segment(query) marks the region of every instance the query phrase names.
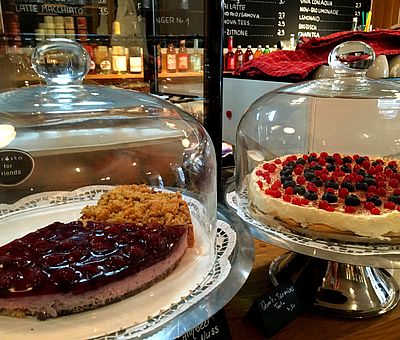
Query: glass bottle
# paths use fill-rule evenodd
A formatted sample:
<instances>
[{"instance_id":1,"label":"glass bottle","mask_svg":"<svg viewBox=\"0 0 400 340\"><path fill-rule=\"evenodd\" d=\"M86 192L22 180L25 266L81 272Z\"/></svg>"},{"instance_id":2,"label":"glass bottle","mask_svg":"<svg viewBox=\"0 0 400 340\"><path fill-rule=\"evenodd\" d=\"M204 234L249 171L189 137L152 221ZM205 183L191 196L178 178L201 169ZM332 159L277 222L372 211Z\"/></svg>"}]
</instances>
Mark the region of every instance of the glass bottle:
<instances>
[{"instance_id":1,"label":"glass bottle","mask_svg":"<svg viewBox=\"0 0 400 340\"><path fill-rule=\"evenodd\" d=\"M295 34L290 34L290 38L289 42L290 48L291 50L295 50L296 47Z\"/></svg>"},{"instance_id":2,"label":"glass bottle","mask_svg":"<svg viewBox=\"0 0 400 340\"><path fill-rule=\"evenodd\" d=\"M249 45L248 44L247 49L244 55L243 62L246 62L252 60L254 57L254 55L252 51L251 45Z\"/></svg>"},{"instance_id":3,"label":"glass bottle","mask_svg":"<svg viewBox=\"0 0 400 340\"><path fill-rule=\"evenodd\" d=\"M262 55L263 55L262 47L263 46L259 45L258 44L257 49L254 54L254 58L257 58L261 56Z\"/></svg>"},{"instance_id":4,"label":"glass bottle","mask_svg":"<svg viewBox=\"0 0 400 340\"><path fill-rule=\"evenodd\" d=\"M124 44L123 43L123 38L121 34L120 25L119 21L115 21L113 27L114 25L114 33L112 39L112 68L114 73L122 74L127 72L127 61Z\"/></svg>"},{"instance_id":5,"label":"glass bottle","mask_svg":"<svg viewBox=\"0 0 400 340\"><path fill-rule=\"evenodd\" d=\"M226 54L225 55L225 71L234 71L235 69L235 62L233 50L233 38L234 37L230 36L228 38L228 50Z\"/></svg>"},{"instance_id":6,"label":"glass bottle","mask_svg":"<svg viewBox=\"0 0 400 340\"><path fill-rule=\"evenodd\" d=\"M140 74L142 71L142 60L141 51L140 47L130 47L129 50L129 69L131 73Z\"/></svg>"},{"instance_id":7,"label":"glass bottle","mask_svg":"<svg viewBox=\"0 0 400 340\"><path fill-rule=\"evenodd\" d=\"M167 53L167 72L171 73L175 73L176 72L177 64L177 57L174 45L172 44L174 43L170 43L168 44Z\"/></svg>"},{"instance_id":8,"label":"glass bottle","mask_svg":"<svg viewBox=\"0 0 400 340\"><path fill-rule=\"evenodd\" d=\"M200 72L201 70L201 56L198 49L198 39L194 39L194 47L193 54L190 55L190 63L191 71L196 72Z\"/></svg>"},{"instance_id":9,"label":"glass bottle","mask_svg":"<svg viewBox=\"0 0 400 340\"><path fill-rule=\"evenodd\" d=\"M263 53L263 54L267 54L271 52L270 50L270 46L268 45L266 45L264 50Z\"/></svg>"},{"instance_id":10,"label":"glass bottle","mask_svg":"<svg viewBox=\"0 0 400 340\"><path fill-rule=\"evenodd\" d=\"M188 71L189 63L189 57L185 43L185 40L181 40L180 43L180 47L178 53L178 71L181 72L186 72Z\"/></svg>"},{"instance_id":11,"label":"glass bottle","mask_svg":"<svg viewBox=\"0 0 400 340\"><path fill-rule=\"evenodd\" d=\"M242 66L243 62L243 52L241 48L241 45L238 45L236 50L235 53L235 69Z\"/></svg>"}]
</instances>

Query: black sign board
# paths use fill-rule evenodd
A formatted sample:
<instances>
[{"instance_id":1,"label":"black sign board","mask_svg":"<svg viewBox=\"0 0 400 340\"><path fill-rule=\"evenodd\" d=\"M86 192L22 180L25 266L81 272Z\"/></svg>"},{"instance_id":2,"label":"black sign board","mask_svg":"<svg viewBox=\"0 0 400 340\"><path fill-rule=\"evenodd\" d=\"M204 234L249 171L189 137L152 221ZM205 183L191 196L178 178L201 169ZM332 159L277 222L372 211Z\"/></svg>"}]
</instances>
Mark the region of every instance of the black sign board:
<instances>
[{"instance_id":1,"label":"black sign board","mask_svg":"<svg viewBox=\"0 0 400 340\"><path fill-rule=\"evenodd\" d=\"M299 34L306 37L319 37L340 31L349 31L352 27L353 17L357 17L360 25L371 7L371 0L357 0L353 1L345 0L231 0L225 0L224 7L224 37L233 36L235 46L239 44L243 46L251 45L254 47L258 45L273 45L282 40L289 40L292 33L297 38Z\"/></svg>"},{"instance_id":2,"label":"black sign board","mask_svg":"<svg viewBox=\"0 0 400 340\"><path fill-rule=\"evenodd\" d=\"M299 315L300 315L302 310L298 296L292 283L290 281L275 288L254 301L246 317L250 320L254 321L256 324L263 332L267 336L271 336L288 324Z\"/></svg>"},{"instance_id":3,"label":"black sign board","mask_svg":"<svg viewBox=\"0 0 400 340\"><path fill-rule=\"evenodd\" d=\"M225 313L223 309L222 309L213 316L182 336L176 339L181 340L209 340L207 339L216 340L230 340L231 336Z\"/></svg>"}]
</instances>

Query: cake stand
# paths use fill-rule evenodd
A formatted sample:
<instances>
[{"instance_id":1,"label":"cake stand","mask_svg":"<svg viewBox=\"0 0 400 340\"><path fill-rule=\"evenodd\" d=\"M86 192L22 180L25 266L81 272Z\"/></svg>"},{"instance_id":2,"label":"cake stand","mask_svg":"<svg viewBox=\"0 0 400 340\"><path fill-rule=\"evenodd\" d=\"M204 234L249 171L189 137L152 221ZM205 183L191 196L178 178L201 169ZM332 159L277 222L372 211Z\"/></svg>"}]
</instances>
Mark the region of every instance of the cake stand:
<instances>
[{"instance_id":1,"label":"cake stand","mask_svg":"<svg viewBox=\"0 0 400 340\"><path fill-rule=\"evenodd\" d=\"M354 237L347 241L343 239L329 239L312 236L305 230L304 234L296 233L281 221L271 218L259 222L253 218L247 205L247 193L243 193L238 199L233 182L228 187L225 193L225 201L249 227L254 238L291 251L274 260L269 267L268 273L272 283L276 285L291 280L294 284L304 306L321 313L347 318L363 318L377 316L393 309L399 301L399 287L394 278L387 269L400 268L400 242L372 240L362 237Z\"/></svg>"}]
</instances>

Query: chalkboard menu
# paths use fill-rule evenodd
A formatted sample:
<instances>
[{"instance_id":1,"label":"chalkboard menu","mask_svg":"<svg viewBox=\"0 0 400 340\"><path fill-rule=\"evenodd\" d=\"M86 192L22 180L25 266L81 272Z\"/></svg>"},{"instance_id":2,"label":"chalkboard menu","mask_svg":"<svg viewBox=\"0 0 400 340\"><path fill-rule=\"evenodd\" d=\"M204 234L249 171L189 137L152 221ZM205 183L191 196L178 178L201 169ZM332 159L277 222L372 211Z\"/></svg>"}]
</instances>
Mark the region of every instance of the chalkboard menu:
<instances>
[{"instance_id":1,"label":"chalkboard menu","mask_svg":"<svg viewBox=\"0 0 400 340\"><path fill-rule=\"evenodd\" d=\"M295 34L296 39L299 34L306 37L318 37L327 35L334 32L350 30L352 26L353 17L358 17L358 23L362 24L362 19L370 9L371 0L225 0L224 7L224 37L233 36L235 45L273 45L282 40L289 40L291 34Z\"/></svg>"}]
</instances>

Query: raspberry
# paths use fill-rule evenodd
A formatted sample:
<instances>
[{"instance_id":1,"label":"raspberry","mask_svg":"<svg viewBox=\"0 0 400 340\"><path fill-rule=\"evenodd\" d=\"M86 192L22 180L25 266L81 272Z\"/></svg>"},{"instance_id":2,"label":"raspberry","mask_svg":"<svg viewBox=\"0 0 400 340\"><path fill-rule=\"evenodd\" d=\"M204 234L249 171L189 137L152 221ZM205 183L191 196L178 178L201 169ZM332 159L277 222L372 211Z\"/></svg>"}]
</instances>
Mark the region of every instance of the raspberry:
<instances>
[{"instance_id":1,"label":"raspberry","mask_svg":"<svg viewBox=\"0 0 400 340\"><path fill-rule=\"evenodd\" d=\"M271 183L271 178L269 176L268 174L268 176L264 176L265 181L269 184Z\"/></svg>"},{"instance_id":2,"label":"raspberry","mask_svg":"<svg viewBox=\"0 0 400 340\"><path fill-rule=\"evenodd\" d=\"M308 160L309 156L305 154L304 153L302 157L304 160Z\"/></svg>"},{"instance_id":3,"label":"raspberry","mask_svg":"<svg viewBox=\"0 0 400 340\"><path fill-rule=\"evenodd\" d=\"M326 211L331 212L335 211L335 208L331 205L329 205L326 209Z\"/></svg>"},{"instance_id":4,"label":"raspberry","mask_svg":"<svg viewBox=\"0 0 400 340\"><path fill-rule=\"evenodd\" d=\"M285 190L285 194L288 195L293 195L294 191L293 187L287 187Z\"/></svg>"},{"instance_id":5,"label":"raspberry","mask_svg":"<svg viewBox=\"0 0 400 340\"><path fill-rule=\"evenodd\" d=\"M301 204L304 205L308 205L310 201L305 198L301 198Z\"/></svg>"},{"instance_id":6,"label":"raspberry","mask_svg":"<svg viewBox=\"0 0 400 340\"><path fill-rule=\"evenodd\" d=\"M372 209L371 210L371 214L376 215L380 215L380 209L375 207Z\"/></svg>"},{"instance_id":7,"label":"raspberry","mask_svg":"<svg viewBox=\"0 0 400 340\"><path fill-rule=\"evenodd\" d=\"M300 206L301 204L301 198L299 197L293 197L292 202L292 204Z\"/></svg>"},{"instance_id":8,"label":"raspberry","mask_svg":"<svg viewBox=\"0 0 400 340\"><path fill-rule=\"evenodd\" d=\"M325 166L327 162L326 161L324 158L319 158L318 160L318 164L322 166Z\"/></svg>"},{"instance_id":9,"label":"raspberry","mask_svg":"<svg viewBox=\"0 0 400 340\"><path fill-rule=\"evenodd\" d=\"M263 169L267 171L268 171L269 164L268 163L264 163L263 165Z\"/></svg>"},{"instance_id":10,"label":"raspberry","mask_svg":"<svg viewBox=\"0 0 400 340\"><path fill-rule=\"evenodd\" d=\"M319 208L325 210L331 205L325 200L321 200L318 205Z\"/></svg>"},{"instance_id":11,"label":"raspberry","mask_svg":"<svg viewBox=\"0 0 400 340\"><path fill-rule=\"evenodd\" d=\"M340 154L336 153L335 153L331 156L337 161L338 159L342 159L341 158Z\"/></svg>"},{"instance_id":12,"label":"raspberry","mask_svg":"<svg viewBox=\"0 0 400 340\"><path fill-rule=\"evenodd\" d=\"M376 173L384 172L383 171L383 166L381 165L377 165L376 168Z\"/></svg>"},{"instance_id":13,"label":"raspberry","mask_svg":"<svg viewBox=\"0 0 400 340\"><path fill-rule=\"evenodd\" d=\"M358 154L354 154L353 156L353 160L357 160L360 156Z\"/></svg>"},{"instance_id":14,"label":"raspberry","mask_svg":"<svg viewBox=\"0 0 400 340\"><path fill-rule=\"evenodd\" d=\"M378 195L383 197L387 195L387 192L385 188L378 188L377 192L377 196Z\"/></svg>"},{"instance_id":15,"label":"raspberry","mask_svg":"<svg viewBox=\"0 0 400 340\"><path fill-rule=\"evenodd\" d=\"M272 187L275 189L279 189L277 188L281 187L282 184L280 180L275 180L273 184L272 183Z\"/></svg>"},{"instance_id":16,"label":"raspberry","mask_svg":"<svg viewBox=\"0 0 400 340\"><path fill-rule=\"evenodd\" d=\"M260 181L258 181L256 182L261 190L262 190L263 186L263 183Z\"/></svg>"},{"instance_id":17,"label":"raspberry","mask_svg":"<svg viewBox=\"0 0 400 340\"><path fill-rule=\"evenodd\" d=\"M269 188L265 190L265 194L271 196L272 196L272 194L274 190L270 188Z\"/></svg>"},{"instance_id":18,"label":"raspberry","mask_svg":"<svg viewBox=\"0 0 400 340\"><path fill-rule=\"evenodd\" d=\"M396 179L390 179L389 182L389 186L394 187L392 188L397 188L399 185L399 181Z\"/></svg>"},{"instance_id":19,"label":"raspberry","mask_svg":"<svg viewBox=\"0 0 400 340\"><path fill-rule=\"evenodd\" d=\"M349 195L349 190L345 188L341 188L339 191L339 196L340 198L344 198L347 197L348 193Z\"/></svg>"},{"instance_id":20,"label":"raspberry","mask_svg":"<svg viewBox=\"0 0 400 340\"><path fill-rule=\"evenodd\" d=\"M298 176L296 180L297 184L302 185L304 185L306 182L306 180L304 176Z\"/></svg>"},{"instance_id":21,"label":"raspberry","mask_svg":"<svg viewBox=\"0 0 400 340\"><path fill-rule=\"evenodd\" d=\"M317 157L318 156L317 153L313 152L312 153L311 152L309 156L312 157Z\"/></svg>"},{"instance_id":22,"label":"raspberry","mask_svg":"<svg viewBox=\"0 0 400 340\"><path fill-rule=\"evenodd\" d=\"M256 173L257 176L262 176L263 175L263 171L259 170L257 170Z\"/></svg>"},{"instance_id":23,"label":"raspberry","mask_svg":"<svg viewBox=\"0 0 400 340\"><path fill-rule=\"evenodd\" d=\"M391 161L387 164L390 166L394 166L397 167L397 162L395 161Z\"/></svg>"},{"instance_id":24,"label":"raspberry","mask_svg":"<svg viewBox=\"0 0 400 340\"><path fill-rule=\"evenodd\" d=\"M368 169L367 173L368 171L368 174L372 175L376 173L376 168L373 166L372 166Z\"/></svg>"},{"instance_id":25,"label":"raspberry","mask_svg":"<svg viewBox=\"0 0 400 340\"><path fill-rule=\"evenodd\" d=\"M326 152L321 152L320 155L321 158L325 158L328 157L328 153Z\"/></svg>"},{"instance_id":26,"label":"raspberry","mask_svg":"<svg viewBox=\"0 0 400 340\"><path fill-rule=\"evenodd\" d=\"M384 208L392 210L394 210L396 207L395 203L391 201L386 201L384 204Z\"/></svg>"},{"instance_id":27,"label":"raspberry","mask_svg":"<svg viewBox=\"0 0 400 340\"><path fill-rule=\"evenodd\" d=\"M364 161L361 165L364 169L368 170L370 167L371 166L369 162L368 161Z\"/></svg>"},{"instance_id":28,"label":"raspberry","mask_svg":"<svg viewBox=\"0 0 400 340\"><path fill-rule=\"evenodd\" d=\"M321 174L321 170L315 170L314 173L317 177L320 177L322 173Z\"/></svg>"},{"instance_id":29,"label":"raspberry","mask_svg":"<svg viewBox=\"0 0 400 340\"><path fill-rule=\"evenodd\" d=\"M272 197L276 198L280 198L282 195L280 191L278 190L273 190L272 195Z\"/></svg>"},{"instance_id":30,"label":"raspberry","mask_svg":"<svg viewBox=\"0 0 400 340\"><path fill-rule=\"evenodd\" d=\"M322 173L320 178L321 178L322 181L326 182L328 179L329 178L327 174L323 173Z\"/></svg>"},{"instance_id":31,"label":"raspberry","mask_svg":"<svg viewBox=\"0 0 400 340\"><path fill-rule=\"evenodd\" d=\"M386 186L386 185L385 181L378 181L377 183L377 187L380 188L385 188Z\"/></svg>"},{"instance_id":32,"label":"raspberry","mask_svg":"<svg viewBox=\"0 0 400 340\"><path fill-rule=\"evenodd\" d=\"M303 172L303 168L302 166L298 166L294 169L294 173L297 175L301 175Z\"/></svg>"},{"instance_id":33,"label":"raspberry","mask_svg":"<svg viewBox=\"0 0 400 340\"><path fill-rule=\"evenodd\" d=\"M375 194L377 193L377 187L373 185L369 186L367 191L370 193Z\"/></svg>"},{"instance_id":34,"label":"raspberry","mask_svg":"<svg viewBox=\"0 0 400 340\"><path fill-rule=\"evenodd\" d=\"M274 163L270 163L268 167L268 169L270 173L274 173L277 167Z\"/></svg>"},{"instance_id":35,"label":"raspberry","mask_svg":"<svg viewBox=\"0 0 400 340\"><path fill-rule=\"evenodd\" d=\"M282 163L281 159L275 159L274 162L276 164L281 164Z\"/></svg>"},{"instance_id":36,"label":"raspberry","mask_svg":"<svg viewBox=\"0 0 400 340\"><path fill-rule=\"evenodd\" d=\"M291 198L292 199L290 195L285 194L284 196L283 194L283 200L287 202L291 202Z\"/></svg>"},{"instance_id":37,"label":"raspberry","mask_svg":"<svg viewBox=\"0 0 400 340\"><path fill-rule=\"evenodd\" d=\"M318 190L317 186L314 184L309 182L308 184L307 182L307 190L310 191L317 192Z\"/></svg>"},{"instance_id":38,"label":"raspberry","mask_svg":"<svg viewBox=\"0 0 400 340\"><path fill-rule=\"evenodd\" d=\"M389 176L393 175L393 171L391 169L387 169L384 171L385 175Z\"/></svg>"},{"instance_id":39,"label":"raspberry","mask_svg":"<svg viewBox=\"0 0 400 340\"><path fill-rule=\"evenodd\" d=\"M351 206L345 206L345 210L344 208L345 213L355 213L357 209L355 208L357 207Z\"/></svg>"},{"instance_id":40,"label":"raspberry","mask_svg":"<svg viewBox=\"0 0 400 340\"><path fill-rule=\"evenodd\" d=\"M335 191L333 188L330 187L326 189L326 192L333 193L334 195Z\"/></svg>"},{"instance_id":41,"label":"raspberry","mask_svg":"<svg viewBox=\"0 0 400 340\"><path fill-rule=\"evenodd\" d=\"M369 201L368 201L364 203L364 208L368 210L371 210L375 208L375 207L374 203L373 203Z\"/></svg>"},{"instance_id":42,"label":"raspberry","mask_svg":"<svg viewBox=\"0 0 400 340\"><path fill-rule=\"evenodd\" d=\"M400 195L400 189L395 189L393 193L395 195Z\"/></svg>"},{"instance_id":43,"label":"raspberry","mask_svg":"<svg viewBox=\"0 0 400 340\"><path fill-rule=\"evenodd\" d=\"M292 160L294 163L297 159L297 156L295 155L293 155L289 158L291 162Z\"/></svg>"}]
</instances>

